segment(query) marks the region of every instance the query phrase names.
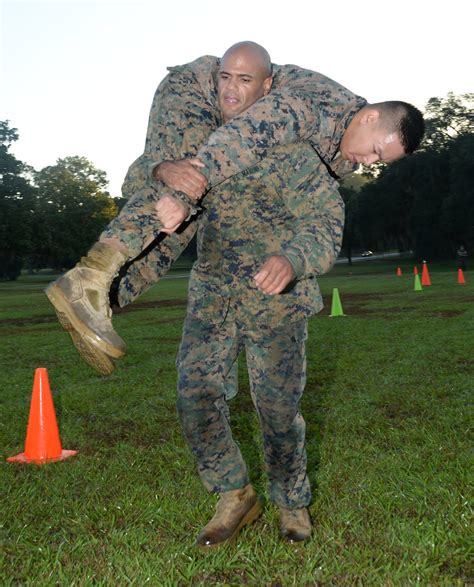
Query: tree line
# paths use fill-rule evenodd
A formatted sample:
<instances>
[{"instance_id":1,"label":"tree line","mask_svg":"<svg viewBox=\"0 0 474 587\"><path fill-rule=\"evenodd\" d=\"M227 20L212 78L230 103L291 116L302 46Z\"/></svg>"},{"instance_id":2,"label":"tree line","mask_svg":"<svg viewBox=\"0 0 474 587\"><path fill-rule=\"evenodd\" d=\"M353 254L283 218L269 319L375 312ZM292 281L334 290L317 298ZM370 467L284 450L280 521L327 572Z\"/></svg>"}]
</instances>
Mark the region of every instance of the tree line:
<instances>
[{"instance_id":1,"label":"tree line","mask_svg":"<svg viewBox=\"0 0 474 587\"><path fill-rule=\"evenodd\" d=\"M340 187L346 210L343 250L350 260L353 252L368 249L380 251L395 249L402 251L413 250L419 259L451 258L460 244L472 251L474 243L474 134L473 94L456 95L449 93L447 98L430 98L425 110L427 130L421 149L414 154L387 166L383 164L364 169L344 179ZM98 169L86 158L77 156L66 157L39 171L20 161L9 150L18 137L18 130L9 126L9 121L0 121L0 278L16 279L23 269L34 270L48 267L59 271L72 267L96 240L109 221L117 214L125 199L112 197L107 191L106 173Z\"/></svg>"},{"instance_id":2,"label":"tree line","mask_svg":"<svg viewBox=\"0 0 474 587\"><path fill-rule=\"evenodd\" d=\"M11 144L18 139L17 129L10 127L8 121L0 121L0 278L16 279L23 267L32 270L49 267L59 270L73 266L95 240L106 225L118 213L118 204L106 190L107 180L105 172L98 170L84 157L67 157L57 160L56 164L37 171L17 159L10 151Z\"/></svg>"}]
</instances>

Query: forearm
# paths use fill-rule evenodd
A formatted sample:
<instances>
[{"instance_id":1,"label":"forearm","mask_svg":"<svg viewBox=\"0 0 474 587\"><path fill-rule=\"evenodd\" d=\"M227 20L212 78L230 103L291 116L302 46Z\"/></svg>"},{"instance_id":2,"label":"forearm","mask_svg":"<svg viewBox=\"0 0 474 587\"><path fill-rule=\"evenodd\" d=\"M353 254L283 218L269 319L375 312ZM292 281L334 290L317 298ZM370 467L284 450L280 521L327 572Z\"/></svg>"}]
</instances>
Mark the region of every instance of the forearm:
<instances>
[{"instance_id":1,"label":"forearm","mask_svg":"<svg viewBox=\"0 0 474 587\"><path fill-rule=\"evenodd\" d=\"M316 133L319 127L319 115L310 98L296 91L274 92L259 100L244 113L217 129L197 152L197 157L207 166L203 171L211 185L215 185L251 166L265 157L271 148L307 139Z\"/></svg>"},{"instance_id":2,"label":"forearm","mask_svg":"<svg viewBox=\"0 0 474 587\"><path fill-rule=\"evenodd\" d=\"M294 170L289 189L285 191L284 198L286 205L294 217L293 237L282 245L281 254L285 255L290 261L298 278L321 275L328 272L334 264L340 251L342 241L344 221L344 205L338 191L338 184L330 177L325 169L315 164L311 172L302 179L297 177L298 172Z\"/></svg>"},{"instance_id":3,"label":"forearm","mask_svg":"<svg viewBox=\"0 0 474 587\"><path fill-rule=\"evenodd\" d=\"M282 246L281 253L288 258L298 278L322 275L328 272L333 266L340 251L342 240L344 214L341 208L340 214L322 216L310 226L305 223L301 223L298 232L290 242Z\"/></svg>"}]
</instances>

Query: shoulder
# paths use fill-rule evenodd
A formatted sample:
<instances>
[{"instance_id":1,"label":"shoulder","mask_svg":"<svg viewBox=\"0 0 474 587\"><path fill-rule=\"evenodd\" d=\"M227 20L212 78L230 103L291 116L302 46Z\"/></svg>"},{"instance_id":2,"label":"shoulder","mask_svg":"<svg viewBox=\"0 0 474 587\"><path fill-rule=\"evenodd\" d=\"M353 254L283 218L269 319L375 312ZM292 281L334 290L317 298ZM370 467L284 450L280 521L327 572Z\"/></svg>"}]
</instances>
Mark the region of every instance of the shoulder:
<instances>
[{"instance_id":1,"label":"shoulder","mask_svg":"<svg viewBox=\"0 0 474 587\"><path fill-rule=\"evenodd\" d=\"M191 88L208 99L215 100L216 96L216 83L219 61L218 57L206 55L199 58L189 63L168 67L169 74L168 76L170 83L176 85L177 88L182 87Z\"/></svg>"},{"instance_id":2,"label":"shoulder","mask_svg":"<svg viewBox=\"0 0 474 587\"><path fill-rule=\"evenodd\" d=\"M167 68L171 73L176 72L196 72L196 73L207 70L212 70L218 66L219 61L218 57L207 55L200 57L193 61L188 63L179 65L169 66Z\"/></svg>"}]
</instances>

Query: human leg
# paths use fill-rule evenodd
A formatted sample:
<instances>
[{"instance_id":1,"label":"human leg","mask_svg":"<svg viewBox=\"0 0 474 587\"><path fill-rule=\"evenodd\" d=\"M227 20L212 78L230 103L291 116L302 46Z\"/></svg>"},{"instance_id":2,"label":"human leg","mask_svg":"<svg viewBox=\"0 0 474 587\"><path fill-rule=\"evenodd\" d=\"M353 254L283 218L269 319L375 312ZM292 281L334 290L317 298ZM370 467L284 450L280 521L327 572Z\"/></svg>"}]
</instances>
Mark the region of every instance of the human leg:
<instances>
[{"instance_id":1,"label":"human leg","mask_svg":"<svg viewBox=\"0 0 474 587\"><path fill-rule=\"evenodd\" d=\"M257 410L262 430L266 469L269 481L271 500L280 508L282 536L291 542L306 540L311 534L311 525L307 508L311 498L310 486L306 470L305 423L298 406L304 389L306 375L305 341L307 333L306 320L276 330L254 331L245 338L245 342L252 396Z\"/></svg>"},{"instance_id":2,"label":"human leg","mask_svg":"<svg viewBox=\"0 0 474 587\"><path fill-rule=\"evenodd\" d=\"M61 324L71 336L74 345L84 360L96 370L105 375L109 374L114 370L113 358L120 358L125 353L125 343L112 327L112 313L109 302L109 290L113 280L130 256L130 251L134 251L140 238L145 242L147 238L146 233L151 227L151 221L147 224L139 219L147 217L149 201L142 201L137 194L129 211L118 217L113 221L117 227L124 218L123 235L129 234L132 226L132 210L137 211L141 201L145 204L141 214L137 214L137 233L130 239L130 248L124 245L125 237L115 246L111 246L110 242L101 238L80 261L75 267L47 287L46 294L55 309ZM155 221L155 228L160 225Z\"/></svg>"},{"instance_id":3,"label":"human leg","mask_svg":"<svg viewBox=\"0 0 474 587\"><path fill-rule=\"evenodd\" d=\"M224 378L230 373L235 374L238 345L235 324L228 322L220 327L194 319L188 315L183 332L183 337L177 361L178 373L178 412L185 436L195 457L201 479L207 489L219 493L219 498L215 515L197 536L196 545L205 548L214 547L234 539L242 527L252 522L260 515L262 507L260 499L249 482L246 467L239 449L232 436L227 415L221 405L225 403Z\"/></svg>"},{"instance_id":4,"label":"human leg","mask_svg":"<svg viewBox=\"0 0 474 587\"><path fill-rule=\"evenodd\" d=\"M178 379L178 393L177 408L183 431L196 460L199 474L208 491L218 492L227 491L244 487L249 481L246 467L239 449L233 438L227 419L218 406L220 401L224 398L224 377L231 370L238 353L238 342L235 323L227 321L220 326L204 322L188 314L184 325L182 339L177 359Z\"/></svg>"},{"instance_id":5,"label":"human leg","mask_svg":"<svg viewBox=\"0 0 474 587\"><path fill-rule=\"evenodd\" d=\"M191 221L181 232L167 235L162 232L144 252L125 265L120 272L114 284L116 288L116 300L119 306L123 307L131 303L143 293L156 283L168 272L172 265L180 256L192 239L196 231L197 226L196 221Z\"/></svg>"},{"instance_id":6,"label":"human leg","mask_svg":"<svg viewBox=\"0 0 474 587\"><path fill-rule=\"evenodd\" d=\"M100 249L102 255L120 262L112 261L106 272L101 267L93 280L88 273L76 270L80 265L68 272L46 289L46 293L54 307L62 325L69 333L76 348L84 360L96 370L105 375L109 374L115 369L112 359L124 355L125 345L113 329L111 320L112 314L109 302L109 286L125 263L139 256L160 234L161 224L156 215L156 203L164 194L175 195L174 191L159 182L152 182L149 177L149 160L144 155L129 168L123 190L124 194L131 197L115 219L111 221L89 253ZM191 239L196 229L193 221L180 234L169 240L163 239L162 251L150 263L143 262L130 271L130 279L122 285L121 292L123 306L133 300L161 277L180 255ZM189 157L210 133L209 129L204 125L185 128L176 139L176 152ZM81 292L72 297L72 290Z\"/></svg>"}]
</instances>

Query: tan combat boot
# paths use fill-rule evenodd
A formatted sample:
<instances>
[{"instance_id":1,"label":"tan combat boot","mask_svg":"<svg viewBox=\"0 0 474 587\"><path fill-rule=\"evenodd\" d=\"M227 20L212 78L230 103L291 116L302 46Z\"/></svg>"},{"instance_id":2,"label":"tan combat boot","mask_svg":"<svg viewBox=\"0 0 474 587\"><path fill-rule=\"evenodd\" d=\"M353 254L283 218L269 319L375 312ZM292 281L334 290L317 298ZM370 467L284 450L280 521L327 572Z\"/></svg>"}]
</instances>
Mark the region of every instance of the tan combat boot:
<instances>
[{"instance_id":1,"label":"tan combat boot","mask_svg":"<svg viewBox=\"0 0 474 587\"><path fill-rule=\"evenodd\" d=\"M112 314L109 302L109 290L112 281L122 265L127 261L127 257L119 251L103 243L96 243L85 257L71 270L47 287L46 294L55 309L61 324L71 335L74 344L85 361L101 373L108 374L113 371L114 365L111 359L123 356L125 351L125 343L113 328L111 320Z\"/></svg>"},{"instance_id":2,"label":"tan combat boot","mask_svg":"<svg viewBox=\"0 0 474 587\"><path fill-rule=\"evenodd\" d=\"M262 510L262 506L261 501L252 486L249 484L243 488L221 493L219 499L216 509L216 513L209 523L205 526L196 539L196 545L205 548L215 547L232 540L236 537L241 528L257 519Z\"/></svg>"},{"instance_id":3,"label":"tan combat boot","mask_svg":"<svg viewBox=\"0 0 474 587\"><path fill-rule=\"evenodd\" d=\"M61 323L71 336L72 342L84 361L94 369L103 375L109 375L115 370L115 366L114 362L110 356L100 350L87 335L81 334L72 328L71 323L64 320L64 325L59 316Z\"/></svg>"},{"instance_id":4,"label":"tan combat boot","mask_svg":"<svg viewBox=\"0 0 474 587\"><path fill-rule=\"evenodd\" d=\"M280 535L287 541L291 543L304 541L310 538L312 529L311 519L307 508L291 509L280 507Z\"/></svg>"}]
</instances>

